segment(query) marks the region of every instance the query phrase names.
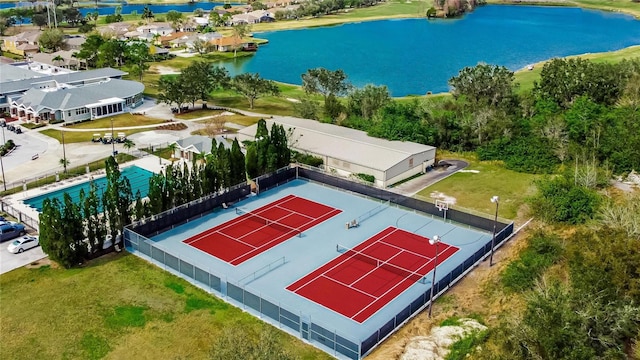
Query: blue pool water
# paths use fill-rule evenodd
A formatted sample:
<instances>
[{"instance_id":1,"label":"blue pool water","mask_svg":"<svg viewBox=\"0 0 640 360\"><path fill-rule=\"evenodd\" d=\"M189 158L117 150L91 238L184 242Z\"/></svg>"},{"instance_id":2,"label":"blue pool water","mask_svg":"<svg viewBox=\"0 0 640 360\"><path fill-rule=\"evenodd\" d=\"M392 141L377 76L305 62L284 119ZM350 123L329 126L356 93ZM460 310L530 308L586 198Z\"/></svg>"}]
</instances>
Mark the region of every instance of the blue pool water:
<instances>
[{"instance_id":1,"label":"blue pool water","mask_svg":"<svg viewBox=\"0 0 640 360\"><path fill-rule=\"evenodd\" d=\"M261 77L293 84L301 84L301 75L311 68L343 69L353 84L359 87L369 84L386 85L394 96L405 96L411 94L424 95L427 91L440 92L449 91L447 81L465 66L474 66L480 62L505 66L512 70L521 69L532 63L556 57L615 50L634 45L640 44L640 22L627 15L565 7L518 6L490 5L481 7L459 19L444 19L434 20L420 19L386 20L347 24L339 26L257 33L255 37L269 39L269 44L261 47L254 57L223 64L233 74L247 72L260 73Z\"/></svg>"},{"instance_id":2,"label":"blue pool water","mask_svg":"<svg viewBox=\"0 0 640 360\"><path fill-rule=\"evenodd\" d=\"M64 193L68 193L76 204L80 198L80 191L84 190L85 194L88 194L90 189L90 181L86 181L70 187L54 191L24 200L24 203L34 208L39 212L42 210L42 202L48 198L50 199L57 198L62 204L64 200ZM154 173L136 166L132 166L121 169L121 175L129 179L131 185L133 196L139 190L142 197L148 196L149 187L149 179ZM93 180L98 189L98 196L102 198L101 191L105 191L107 184L106 177L101 177Z\"/></svg>"}]
</instances>

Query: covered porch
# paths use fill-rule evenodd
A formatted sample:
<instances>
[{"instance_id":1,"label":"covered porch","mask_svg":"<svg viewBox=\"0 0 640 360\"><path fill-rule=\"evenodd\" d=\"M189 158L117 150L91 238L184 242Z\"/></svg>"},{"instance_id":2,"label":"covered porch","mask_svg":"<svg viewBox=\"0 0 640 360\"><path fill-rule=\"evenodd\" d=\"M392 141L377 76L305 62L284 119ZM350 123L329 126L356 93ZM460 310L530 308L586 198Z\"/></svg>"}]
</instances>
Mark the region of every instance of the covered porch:
<instances>
[{"instance_id":1,"label":"covered porch","mask_svg":"<svg viewBox=\"0 0 640 360\"><path fill-rule=\"evenodd\" d=\"M96 103L88 104L86 106L89 110L91 114L91 119L97 119L108 116L123 113L125 108L125 100L121 98L113 97L114 98L103 99Z\"/></svg>"}]
</instances>

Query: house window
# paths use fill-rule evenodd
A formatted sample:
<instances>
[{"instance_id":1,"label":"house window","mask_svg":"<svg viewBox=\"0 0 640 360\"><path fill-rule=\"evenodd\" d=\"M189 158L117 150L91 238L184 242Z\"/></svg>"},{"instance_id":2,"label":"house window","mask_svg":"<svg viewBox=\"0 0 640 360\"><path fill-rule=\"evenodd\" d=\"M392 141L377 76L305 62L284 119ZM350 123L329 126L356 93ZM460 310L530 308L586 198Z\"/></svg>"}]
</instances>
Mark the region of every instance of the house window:
<instances>
[{"instance_id":1,"label":"house window","mask_svg":"<svg viewBox=\"0 0 640 360\"><path fill-rule=\"evenodd\" d=\"M414 162L413 160L415 159L411 158L409 160L409 166L412 167L413 167Z\"/></svg>"}]
</instances>

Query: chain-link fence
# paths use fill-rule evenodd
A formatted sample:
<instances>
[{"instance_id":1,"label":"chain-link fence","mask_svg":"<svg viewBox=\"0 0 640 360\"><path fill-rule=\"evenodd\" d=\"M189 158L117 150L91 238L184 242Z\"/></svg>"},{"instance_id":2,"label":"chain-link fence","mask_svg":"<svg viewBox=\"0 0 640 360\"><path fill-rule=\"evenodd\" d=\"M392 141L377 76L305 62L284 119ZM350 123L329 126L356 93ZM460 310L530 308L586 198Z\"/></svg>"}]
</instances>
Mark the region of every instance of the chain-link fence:
<instances>
[{"instance_id":1,"label":"chain-link fence","mask_svg":"<svg viewBox=\"0 0 640 360\"><path fill-rule=\"evenodd\" d=\"M248 196L251 190L249 185L239 185L226 192L201 199L125 227L125 244L128 250L146 257L161 264L167 269L183 275L222 296L231 300L243 308L262 318L268 318L277 325L283 327L325 350L329 349L337 356L352 359L359 359L364 357L402 325L429 305L431 288L424 292L365 339L356 339L322 324L308 316L248 288L247 284L228 282L224 276L199 267L178 254L160 248L145 236L154 235L204 215L224 202L231 203ZM312 168L294 167L287 167L255 179L258 191L263 192L297 178L310 180L373 198L432 215L440 213L433 203L407 197L381 189L349 181ZM495 223L496 231L495 238L488 242L433 285L434 300L489 256L492 250L501 245L514 234L514 222L497 221L484 217L449 208L448 219L487 231L492 231Z\"/></svg>"}]
</instances>

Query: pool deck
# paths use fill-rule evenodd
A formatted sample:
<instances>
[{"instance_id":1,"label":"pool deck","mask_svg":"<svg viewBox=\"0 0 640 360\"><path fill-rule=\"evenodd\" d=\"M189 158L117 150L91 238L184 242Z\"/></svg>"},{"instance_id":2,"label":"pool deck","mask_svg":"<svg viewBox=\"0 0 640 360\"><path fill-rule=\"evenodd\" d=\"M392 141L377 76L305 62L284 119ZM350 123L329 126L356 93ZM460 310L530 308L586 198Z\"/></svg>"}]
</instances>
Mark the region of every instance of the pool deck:
<instances>
[{"instance_id":1,"label":"pool deck","mask_svg":"<svg viewBox=\"0 0 640 360\"><path fill-rule=\"evenodd\" d=\"M2 201L21 212L25 215L34 219L38 219L39 213L37 210L24 203L24 200L48 193L65 189L84 182L88 182L92 178L99 178L105 176L105 169L94 171L81 176L35 188L30 189L11 195L4 197ZM147 156L121 165L121 168L132 166L134 165L155 173L159 173L164 165L170 164L170 161L164 159L158 160L160 158L153 156Z\"/></svg>"}]
</instances>

